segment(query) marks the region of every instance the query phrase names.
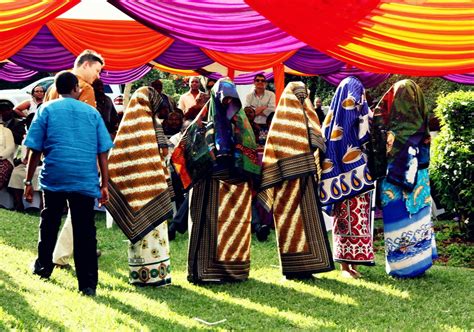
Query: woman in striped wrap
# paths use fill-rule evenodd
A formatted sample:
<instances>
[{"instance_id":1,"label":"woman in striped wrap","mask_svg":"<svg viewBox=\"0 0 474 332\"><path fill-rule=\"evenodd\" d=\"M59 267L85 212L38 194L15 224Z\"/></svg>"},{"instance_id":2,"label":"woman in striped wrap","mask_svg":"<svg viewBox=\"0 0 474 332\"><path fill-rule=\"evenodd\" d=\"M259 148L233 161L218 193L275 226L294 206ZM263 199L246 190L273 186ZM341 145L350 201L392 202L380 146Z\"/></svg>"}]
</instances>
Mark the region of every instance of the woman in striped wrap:
<instances>
[{"instance_id":1,"label":"woman in striped wrap","mask_svg":"<svg viewBox=\"0 0 474 332\"><path fill-rule=\"evenodd\" d=\"M162 97L151 87L141 87L133 94L122 119L114 143L114 147L109 154L109 172L110 180L109 185L110 199L106 207L122 230L130 240L128 255L129 253L130 280L131 284L161 286L171 283L170 269L169 246L166 220L172 216L172 212L169 171L165 164L168 146L160 123L156 116L162 104Z\"/></svg>"},{"instance_id":2,"label":"woman in striped wrap","mask_svg":"<svg viewBox=\"0 0 474 332\"><path fill-rule=\"evenodd\" d=\"M172 156L172 161L186 189L192 186L190 193L190 239L188 255L188 280L193 283L247 280L249 273L250 261L252 178L259 175L260 171L258 164L255 138L250 124L243 109L234 84L229 79L221 79L214 85L209 102L203 108L193 123L187 129Z\"/></svg>"},{"instance_id":3,"label":"woman in striped wrap","mask_svg":"<svg viewBox=\"0 0 474 332\"><path fill-rule=\"evenodd\" d=\"M324 151L325 147L316 113L308 97L307 90L303 82L291 82L286 87L276 109L266 142L263 159L261 190L257 197L268 212L273 208L273 212L282 269L283 274L288 278L302 279L311 277L313 273L329 271L334 268L326 231L317 194L317 183L319 179L319 157L320 151Z\"/></svg>"}]
</instances>

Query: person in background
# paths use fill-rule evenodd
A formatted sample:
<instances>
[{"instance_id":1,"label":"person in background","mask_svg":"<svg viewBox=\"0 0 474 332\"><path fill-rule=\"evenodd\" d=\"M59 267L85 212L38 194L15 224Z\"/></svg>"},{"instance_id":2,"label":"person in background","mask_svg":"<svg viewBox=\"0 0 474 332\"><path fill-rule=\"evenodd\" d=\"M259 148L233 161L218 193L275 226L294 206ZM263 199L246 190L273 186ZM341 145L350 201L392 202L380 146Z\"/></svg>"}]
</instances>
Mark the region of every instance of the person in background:
<instances>
[{"instance_id":1,"label":"person in background","mask_svg":"<svg viewBox=\"0 0 474 332\"><path fill-rule=\"evenodd\" d=\"M105 123L108 131L112 136L116 132L119 120L115 107L111 98L107 96L104 92L104 86L102 80L97 78L92 84L96 101L96 107Z\"/></svg>"},{"instance_id":2,"label":"person in background","mask_svg":"<svg viewBox=\"0 0 474 332\"><path fill-rule=\"evenodd\" d=\"M184 111L184 118L191 120L195 118L202 108L208 99L206 94L200 90L200 81L199 77L191 77L189 80L189 91L179 97L178 108Z\"/></svg>"},{"instance_id":3,"label":"person in background","mask_svg":"<svg viewBox=\"0 0 474 332\"><path fill-rule=\"evenodd\" d=\"M45 93L43 85L38 84L32 89L31 94L31 98L20 103L14 108L14 112L21 118L25 117L32 113L35 113L38 108L43 102L44 97Z\"/></svg>"},{"instance_id":4,"label":"person in background","mask_svg":"<svg viewBox=\"0 0 474 332\"><path fill-rule=\"evenodd\" d=\"M260 145L259 138L260 133L261 129L259 125L255 123L255 111L253 107L249 106L248 106L244 108L245 113L249 121L253 131L256 139L256 143Z\"/></svg>"},{"instance_id":5,"label":"person in background","mask_svg":"<svg viewBox=\"0 0 474 332\"><path fill-rule=\"evenodd\" d=\"M25 124L24 120L15 119L14 114L15 114L13 110L10 102L0 101L0 121L4 127L8 128L12 133L14 140L14 144L17 146L21 145L25 135L26 130L25 129Z\"/></svg>"},{"instance_id":6,"label":"person in background","mask_svg":"<svg viewBox=\"0 0 474 332\"><path fill-rule=\"evenodd\" d=\"M101 205L108 201L108 183L107 152L113 145L101 116L94 108L77 100L81 92L78 79L72 72L60 72L55 78L55 90L62 98L47 103L37 112L24 143L31 151L28 161L24 195L27 202L31 202L33 198L32 180L41 156L44 155L44 161L40 176L40 186L43 191L44 206L40 219L38 247L38 256L33 265L32 272L42 278L49 278L54 268L52 257L65 203L69 206L73 231L74 258L79 291L85 296L95 296L98 279L98 262L96 254L97 243L94 216L94 198L98 198ZM98 170L102 176L99 182Z\"/></svg>"},{"instance_id":7,"label":"person in background","mask_svg":"<svg viewBox=\"0 0 474 332\"><path fill-rule=\"evenodd\" d=\"M24 186L23 181L26 176L26 168L28 156L28 148L23 144L17 148L16 156L14 160L15 167L11 175L10 180L8 184L8 188L13 197L14 203L14 209L17 211L24 211L23 198ZM41 166L38 166L36 171L32 179L32 184L35 191L39 191L38 177ZM31 112L27 117L25 121L26 129L28 130L31 124L33 118L35 114Z\"/></svg>"},{"instance_id":8,"label":"person in background","mask_svg":"<svg viewBox=\"0 0 474 332\"><path fill-rule=\"evenodd\" d=\"M78 100L86 103L95 108L96 104L95 94L92 85L93 82L100 77L100 73L105 63L101 55L92 50L85 50L76 58L72 72L78 78L80 91L78 98ZM70 215L68 215L59 236L53 255L53 262L59 267L70 268L69 260L73 253L73 233ZM48 90L45 97L44 102L52 100L58 99L59 95L54 84ZM98 251L96 255L100 256L100 251Z\"/></svg>"},{"instance_id":9,"label":"person in background","mask_svg":"<svg viewBox=\"0 0 474 332\"><path fill-rule=\"evenodd\" d=\"M169 106L169 111L172 112L177 108L175 100L170 96L166 95L168 94L163 93L163 85L161 81L161 80L158 79L154 81L149 85L152 87L160 94L164 102L168 104Z\"/></svg>"},{"instance_id":10,"label":"person in background","mask_svg":"<svg viewBox=\"0 0 474 332\"><path fill-rule=\"evenodd\" d=\"M266 120L267 116L275 111L276 98L274 93L266 89L267 87L267 82L266 77L262 74L257 74L254 78L254 88L246 97L245 107L252 107L255 111L255 123L262 127L266 127Z\"/></svg>"},{"instance_id":11,"label":"person in background","mask_svg":"<svg viewBox=\"0 0 474 332\"><path fill-rule=\"evenodd\" d=\"M164 132L167 137L170 137L180 132L182 128L183 124L183 116L178 112L172 112L170 113L169 113L167 118L163 122L163 128Z\"/></svg>"},{"instance_id":12,"label":"person in background","mask_svg":"<svg viewBox=\"0 0 474 332\"><path fill-rule=\"evenodd\" d=\"M315 111L316 111L319 121L322 124L324 121L325 115L323 110L322 109L322 102L321 98L317 97L315 97L314 102Z\"/></svg>"},{"instance_id":13,"label":"person in background","mask_svg":"<svg viewBox=\"0 0 474 332\"><path fill-rule=\"evenodd\" d=\"M0 190L7 186L12 172L14 167L13 162L13 158L15 151L15 145L13 137L11 130L5 127L0 124Z\"/></svg>"}]
</instances>

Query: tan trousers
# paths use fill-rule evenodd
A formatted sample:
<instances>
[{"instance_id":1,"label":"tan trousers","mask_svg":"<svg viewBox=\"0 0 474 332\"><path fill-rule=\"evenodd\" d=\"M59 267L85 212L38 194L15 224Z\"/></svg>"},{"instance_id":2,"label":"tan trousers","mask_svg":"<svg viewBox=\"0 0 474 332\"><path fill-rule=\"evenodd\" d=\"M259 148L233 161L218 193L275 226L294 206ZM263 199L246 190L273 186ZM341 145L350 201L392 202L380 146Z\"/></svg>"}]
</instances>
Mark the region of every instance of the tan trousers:
<instances>
[{"instance_id":1,"label":"tan trousers","mask_svg":"<svg viewBox=\"0 0 474 332\"><path fill-rule=\"evenodd\" d=\"M59 235L53 254L53 263L59 265L64 265L69 264L70 259L73 255L73 231L70 212L69 209L67 215L66 220Z\"/></svg>"}]
</instances>

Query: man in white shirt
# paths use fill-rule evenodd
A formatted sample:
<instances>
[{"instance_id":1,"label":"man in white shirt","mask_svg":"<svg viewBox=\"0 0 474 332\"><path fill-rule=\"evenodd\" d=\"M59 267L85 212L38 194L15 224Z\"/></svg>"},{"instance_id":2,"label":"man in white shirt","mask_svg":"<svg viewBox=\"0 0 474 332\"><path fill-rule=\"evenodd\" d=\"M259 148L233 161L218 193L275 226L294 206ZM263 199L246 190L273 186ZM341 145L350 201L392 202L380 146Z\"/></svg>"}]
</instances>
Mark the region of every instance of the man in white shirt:
<instances>
[{"instance_id":1,"label":"man in white shirt","mask_svg":"<svg viewBox=\"0 0 474 332\"><path fill-rule=\"evenodd\" d=\"M190 90L186 93L180 96L178 106L184 113L185 119L194 119L199 112L207 101L208 97L206 94L199 90L200 85L200 81L199 77L191 77L189 81Z\"/></svg>"},{"instance_id":2,"label":"man in white shirt","mask_svg":"<svg viewBox=\"0 0 474 332\"><path fill-rule=\"evenodd\" d=\"M262 126L262 125L266 127L266 122L267 116L275 111L275 100L276 98L274 93L266 89L267 85L266 77L262 74L257 74L254 78L254 83L255 87L246 97L245 107L252 107L255 111L255 117L254 122Z\"/></svg>"}]
</instances>

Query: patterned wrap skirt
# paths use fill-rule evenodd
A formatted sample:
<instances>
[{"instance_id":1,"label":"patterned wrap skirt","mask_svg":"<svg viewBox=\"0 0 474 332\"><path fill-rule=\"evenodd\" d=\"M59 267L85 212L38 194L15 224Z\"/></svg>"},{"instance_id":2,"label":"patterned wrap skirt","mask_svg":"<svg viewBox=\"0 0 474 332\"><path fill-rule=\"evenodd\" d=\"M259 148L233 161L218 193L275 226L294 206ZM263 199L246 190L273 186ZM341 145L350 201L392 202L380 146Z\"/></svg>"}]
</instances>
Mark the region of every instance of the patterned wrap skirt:
<instances>
[{"instance_id":1,"label":"patterned wrap skirt","mask_svg":"<svg viewBox=\"0 0 474 332\"><path fill-rule=\"evenodd\" d=\"M373 192L367 192L335 204L334 211L333 242L333 256L335 261L353 264L370 265L374 265L373 236L373 225L372 200Z\"/></svg>"},{"instance_id":2,"label":"patterned wrap skirt","mask_svg":"<svg viewBox=\"0 0 474 332\"><path fill-rule=\"evenodd\" d=\"M242 281L248 278L250 266L251 220L251 189L248 183L244 181L232 180L225 176L214 176L195 183L190 194L189 224L190 236L188 256L188 280L193 283L235 281Z\"/></svg>"},{"instance_id":3,"label":"patterned wrap skirt","mask_svg":"<svg viewBox=\"0 0 474 332\"><path fill-rule=\"evenodd\" d=\"M134 244L129 242L128 258L130 271L129 280L131 284L146 286L146 285L157 286L163 286L171 283L170 266L170 260L167 222L164 222L149 233L145 237Z\"/></svg>"}]
</instances>

